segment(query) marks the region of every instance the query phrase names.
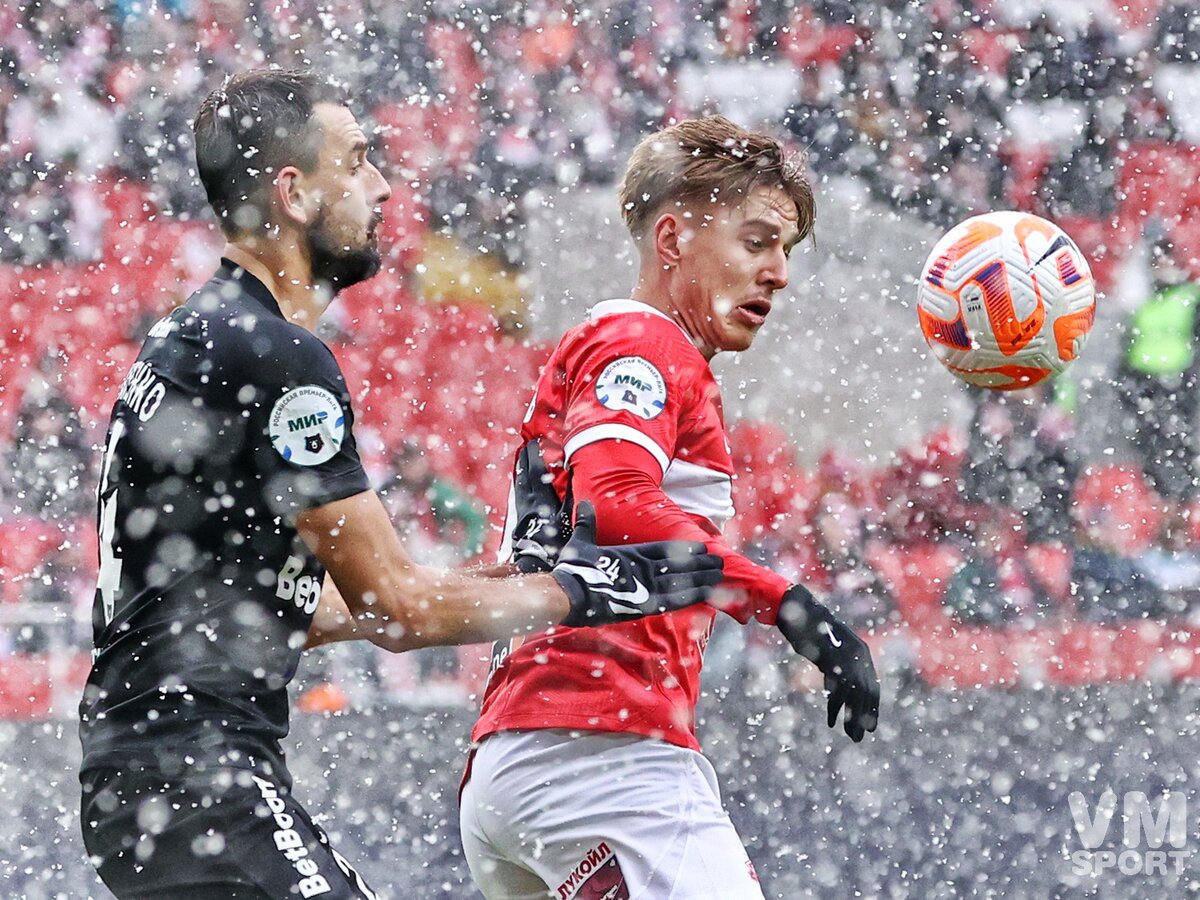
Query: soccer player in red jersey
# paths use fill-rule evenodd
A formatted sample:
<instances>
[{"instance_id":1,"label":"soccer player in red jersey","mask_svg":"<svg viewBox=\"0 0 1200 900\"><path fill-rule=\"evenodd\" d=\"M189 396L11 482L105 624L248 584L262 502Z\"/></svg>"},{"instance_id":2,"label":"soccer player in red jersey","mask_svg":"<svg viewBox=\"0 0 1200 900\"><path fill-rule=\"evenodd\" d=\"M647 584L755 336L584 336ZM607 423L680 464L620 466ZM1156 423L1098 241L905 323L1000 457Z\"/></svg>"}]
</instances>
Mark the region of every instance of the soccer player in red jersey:
<instances>
[{"instance_id":1,"label":"soccer player in red jersey","mask_svg":"<svg viewBox=\"0 0 1200 900\"><path fill-rule=\"evenodd\" d=\"M844 706L844 729L856 742L876 726L880 691L868 647L804 588L734 552L721 539L721 528L732 515L732 464L718 388L709 365L716 352L747 350L770 312L774 295L788 284L788 253L813 227L813 196L800 166L775 140L716 116L678 123L645 138L631 155L620 189L623 216L640 254L640 271L630 298L603 301L563 337L543 371L525 419L509 526L530 519L520 487L538 483L536 469L545 465L549 511L568 493L596 504L604 542L681 539L700 540L725 560L719 608L736 619L773 624L827 676L830 727ZM596 629L553 628L497 647L461 797L461 830L470 870L488 900L544 898L763 898L747 854L720 801L713 769L699 750L693 727L703 654L717 611L709 605Z\"/></svg>"}]
</instances>

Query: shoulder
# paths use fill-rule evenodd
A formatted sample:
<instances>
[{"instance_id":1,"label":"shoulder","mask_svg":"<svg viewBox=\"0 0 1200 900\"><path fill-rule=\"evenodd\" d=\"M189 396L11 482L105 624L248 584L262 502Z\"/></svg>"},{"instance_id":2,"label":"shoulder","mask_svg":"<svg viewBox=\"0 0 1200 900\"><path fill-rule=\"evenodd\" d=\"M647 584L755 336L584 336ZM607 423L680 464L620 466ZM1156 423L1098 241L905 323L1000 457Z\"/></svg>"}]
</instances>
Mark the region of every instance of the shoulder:
<instances>
[{"instance_id":1,"label":"shoulder","mask_svg":"<svg viewBox=\"0 0 1200 900\"><path fill-rule=\"evenodd\" d=\"M590 320L575 328L564 337L563 348L568 361L592 370L618 364L621 369L646 370L648 374L656 373L669 382L690 381L700 372L707 370L707 362L680 327L675 322L651 308L632 301L609 301L596 307Z\"/></svg>"},{"instance_id":2,"label":"shoulder","mask_svg":"<svg viewBox=\"0 0 1200 900\"><path fill-rule=\"evenodd\" d=\"M679 326L670 319L650 308L632 301L609 301L594 309L590 320L567 333L558 348L554 370L565 383L568 395L598 413L601 407L614 413L628 412L642 419L657 419L667 408L672 410L672 420L698 396L696 389L707 369L707 363Z\"/></svg>"},{"instance_id":3,"label":"shoulder","mask_svg":"<svg viewBox=\"0 0 1200 900\"><path fill-rule=\"evenodd\" d=\"M686 351L692 351L699 358L699 353L683 330L676 322L654 308L636 301L614 300L598 304L592 309L590 320L581 327L594 339L617 343L639 344L650 341L671 348L682 355L692 355Z\"/></svg>"},{"instance_id":4,"label":"shoulder","mask_svg":"<svg viewBox=\"0 0 1200 900\"><path fill-rule=\"evenodd\" d=\"M311 376L326 378L340 377L340 369L331 351L320 339L305 329L281 318L248 301L239 291L229 291L226 285L211 282L190 298L178 311L183 333L203 342L203 348L217 369L229 376L237 375L247 383L270 381L286 383Z\"/></svg>"}]
</instances>

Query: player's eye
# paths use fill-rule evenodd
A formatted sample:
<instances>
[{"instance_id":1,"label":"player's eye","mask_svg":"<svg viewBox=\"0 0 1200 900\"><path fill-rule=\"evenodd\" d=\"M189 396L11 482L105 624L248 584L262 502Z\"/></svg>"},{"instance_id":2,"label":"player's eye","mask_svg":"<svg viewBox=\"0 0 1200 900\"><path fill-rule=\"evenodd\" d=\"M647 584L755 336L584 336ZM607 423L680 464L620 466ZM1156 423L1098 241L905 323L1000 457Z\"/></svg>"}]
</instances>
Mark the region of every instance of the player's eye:
<instances>
[{"instance_id":1,"label":"player's eye","mask_svg":"<svg viewBox=\"0 0 1200 900\"><path fill-rule=\"evenodd\" d=\"M752 251L758 251L763 249L765 245L761 239L757 238L751 238L746 241L746 247Z\"/></svg>"}]
</instances>

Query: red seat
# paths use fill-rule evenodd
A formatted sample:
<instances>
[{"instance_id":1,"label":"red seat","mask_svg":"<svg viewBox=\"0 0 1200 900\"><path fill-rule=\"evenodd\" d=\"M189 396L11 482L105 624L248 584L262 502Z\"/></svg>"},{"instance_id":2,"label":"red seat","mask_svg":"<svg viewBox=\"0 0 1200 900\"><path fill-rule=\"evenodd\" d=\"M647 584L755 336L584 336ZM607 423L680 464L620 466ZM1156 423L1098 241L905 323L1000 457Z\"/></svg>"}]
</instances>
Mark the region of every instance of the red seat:
<instances>
[{"instance_id":1,"label":"red seat","mask_svg":"<svg viewBox=\"0 0 1200 900\"><path fill-rule=\"evenodd\" d=\"M1138 679L1146 673L1152 661L1160 655L1163 627L1155 623L1136 623L1120 628L1092 624L1078 623L1067 627L1059 643L1058 664L1053 674L1055 683L1066 686Z\"/></svg>"},{"instance_id":2,"label":"red seat","mask_svg":"<svg viewBox=\"0 0 1200 900\"><path fill-rule=\"evenodd\" d=\"M915 627L926 628L943 625L948 621L942 605L942 599L949 579L961 562L961 555L957 549L941 544L927 543L905 546L878 543L868 546L867 560L886 582L895 600L896 606L904 620Z\"/></svg>"},{"instance_id":3,"label":"red seat","mask_svg":"<svg viewBox=\"0 0 1200 900\"><path fill-rule=\"evenodd\" d=\"M91 348L69 358L71 377L64 384L67 395L75 405L83 409L89 417L102 425L106 421L112 406L116 400L119 387L140 351L140 345L131 341L123 341L101 350Z\"/></svg>"},{"instance_id":4,"label":"red seat","mask_svg":"<svg viewBox=\"0 0 1200 900\"><path fill-rule=\"evenodd\" d=\"M1120 203L1119 216L1123 222L1143 223L1149 220L1159 220L1171 227L1182 217L1191 213L1200 203L1200 157L1195 148L1163 142L1142 142L1129 148L1123 156L1118 181Z\"/></svg>"},{"instance_id":5,"label":"red seat","mask_svg":"<svg viewBox=\"0 0 1200 900\"><path fill-rule=\"evenodd\" d=\"M917 671L923 680L935 687L975 688L1014 685L1019 681L1020 671L1016 658L1007 652L1008 636L1000 629L966 627L947 623L921 632L917 657Z\"/></svg>"},{"instance_id":6,"label":"red seat","mask_svg":"<svg viewBox=\"0 0 1200 900\"><path fill-rule=\"evenodd\" d=\"M105 260L121 265L125 259L144 259L144 247L148 244L146 224L159 214L148 186L144 184L122 178L105 180L101 192L108 215L108 220L104 229L105 245L103 255Z\"/></svg>"},{"instance_id":7,"label":"red seat","mask_svg":"<svg viewBox=\"0 0 1200 900\"><path fill-rule=\"evenodd\" d=\"M1174 244L1174 258L1177 264L1186 271L1191 279L1200 281L1200 202L1194 207L1184 214L1170 232L1170 237Z\"/></svg>"},{"instance_id":8,"label":"red seat","mask_svg":"<svg viewBox=\"0 0 1200 900\"><path fill-rule=\"evenodd\" d=\"M47 657L43 655L33 656L15 654L0 659L0 719L33 720L49 717L52 700L52 688Z\"/></svg>"},{"instance_id":9,"label":"red seat","mask_svg":"<svg viewBox=\"0 0 1200 900\"><path fill-rule=\"evenodd\" d=\"M381 139L383 162L396 172L406 170L418 176L425 174L436 159L436 148L430 136L428 107L418 103L386 103L375 106L372 115L378 126Z\"/></svg>"},{"instance_id":10,"label":"red seat","mask_svg":"<svg viewBox=\"0 0 1200 900\"><path fill-rule=\"evenodd\" d=\"M1200 679L1200 628L1190 627L1174 627L1164 630L1161 641L1160 654L1155 661L1163 666L1166 676L1172 679ZM1150 671L1152 677L1159 674L1152 664Z\"/></svg>"},{"instance_id":11,"label":"red seat","mask_svg":"<svg viewBox=\"0 0 1200 900\"><path fill-rule=\"evenodd\" d=\"M1010 143L1001 148L1000 155L1007 169L1005 192L1005 200L1011 208L1028 211L1033 211L1036 206L1042 181L1054 155L1054 150L1045 146L1029 146Z\"/></svg>"},{"instance_id":12,"label":"red seat","mask_svg":"<svg viewBox=\"0 0 1200 900\"><path fill-rule=\"evenodd\" d=\"M962 33L962 43L971 61L981 72L1004 75L1010 56L1021 43L1021 33L1013 30L994 30L987 28L969 28Z\"/></svg>"},{"instance_id":13,"label":"red seat","mask_svg":"<svg viewBox=\"0 0 1200 900\"><path fill-rule=\"evenodd\" d=\"M1158 534L1162 517L1162 501L1149 486L1143 472L1137 467L1119 464L1088 465L1077 480L1074 499L1076 518L1084 524L1110 522L1118 526L1116 540L1122 552L1132 555L1146 549Z\"/></svg>"},{"instance_id":14,"label":"red seat","mask_svg":"<svg viewBox=\"0 0 1200 900\"><path fill-rule=\"evenodd\" d=\"M48 718L53 714L64 715L75 706L84 686L90 667L89 654L76 652L67 658L33 655L13 654L0 659L0 719L35 720Z\"/></svg>"},{"instance_id":15,"label":"red seat","mask_svg":"<svg viewBox=\"0 0 1200 900\"><path fill-rule=\"evenodd\" d=\"M410 269L419 262L424 252L425 240L429 230L429 210L424 188L419 186L415 187L413 180L393 179L391 200L383 207L383 220L380 226L379 241L388 263Z\"/></svg>"},{"instance_id":16,"label":"red seat","mask_svg":"<svg viewBox=\"0 0 1200 900\"><path fill-rule=\"evenodd\" d=\"M1067 686L1147 679L1162 680L1200 677L1200 667L1192 657L1200 639L1191 634L1169 634L1161 623L1141 622L1118 627L1079 623L1060 628L1043 628L1031 630L970 628L948 624L918 631L917 670L922 679L934 687L972 688L1044 684Z\"/></svg>"},{"instance_id":17,"label":"red seat","mask_svg":"<svg viewBox=\"0 0 1200 900\"><path fill-rule=\"evenodd\" d=\"M781 31L779 38L780 50L798 69L814 64L837 64L859 41L859 31L851 25L827 23L817 17L810 9L798 5L793 11L788 25Z\"/></svg>"},{"instance_id":18,"label":"red seat","mask_svg":"<svg viewBox=\"0 0 1200 900\"><path fill-rule=\"evenodd\" d=\"M1040 578L1054 600L1065 605L1070 599L1070 579L1073 554L1071 548L1065 545L1044 543L1031 545L1027 550L1027 559L1035 574Z\"/></svg>"},{"instance_id":19,"label":"red seat","mask_svg":"<svg viewBox=\"0 0 1200 900\"><path fill-rule=\"evenodd\" d=\"M1159 11L1168 0L1122 0L1118 3L1113 3L1109 5L1118 25L1119 33L1123 33L1152 29L1157 21Z\"/></svg>"},{"instance_id":20,"label":"red seat","mask_svg":"<svg viewBox=\"0 0 1200 900\"><path fill-rule=\"evenodd\" d=\"M33 517L21 516L0 522L0 598L5 602L15 602L20 600L29 578L45 557L61 543L62 534L57 526Z\"/></svg>"}]
</instances>

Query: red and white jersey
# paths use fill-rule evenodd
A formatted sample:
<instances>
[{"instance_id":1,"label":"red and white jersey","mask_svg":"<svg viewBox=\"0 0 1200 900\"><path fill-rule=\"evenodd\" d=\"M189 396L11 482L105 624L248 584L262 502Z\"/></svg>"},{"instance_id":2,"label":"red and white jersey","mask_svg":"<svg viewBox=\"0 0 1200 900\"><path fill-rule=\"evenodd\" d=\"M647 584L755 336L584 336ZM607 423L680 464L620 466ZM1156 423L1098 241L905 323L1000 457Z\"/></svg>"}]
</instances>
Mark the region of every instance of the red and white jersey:
<instances>
[{"instance_id":1,"label":"red and white jersey","mask_svg":"<svg viewBox=\"0 0 1200 900\"><path fill-rule=\"evenodd\" d=\"M722 527L732 515L732 459L725 431L719 390L706 359L672 318L639 301L611 299L592 308L589 321L566 332L544 369L522 428L522 444L537 437L559 497L565 496L569 477L575 501L591 500L597 509L599 544L615 544L667 539L702 540L725 558L730 613L743 622L754 616L771 623L787 581L733 553L719 540ZM556 728L643 734L698 750L693 721L703 654L717 611L701 604L685 610L597 628L556 628L512 642L493 654L493 667L472 740L500 731Z\"/></svg>"}]
</instances>

